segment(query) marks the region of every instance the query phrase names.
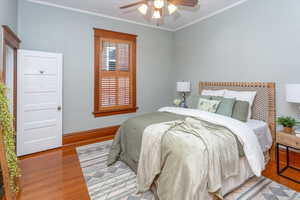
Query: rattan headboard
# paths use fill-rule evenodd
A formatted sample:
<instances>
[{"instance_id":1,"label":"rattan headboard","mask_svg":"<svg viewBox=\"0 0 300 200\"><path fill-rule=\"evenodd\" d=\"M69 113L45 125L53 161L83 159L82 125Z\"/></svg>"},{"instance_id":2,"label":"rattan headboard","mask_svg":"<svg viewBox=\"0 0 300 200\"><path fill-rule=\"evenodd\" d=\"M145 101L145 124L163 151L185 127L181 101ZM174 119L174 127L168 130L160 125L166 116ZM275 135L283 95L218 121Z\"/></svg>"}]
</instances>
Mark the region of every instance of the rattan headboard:
<instances>
[{"instance_id":1,"label":"rattan headboard","mask_svg":"<svg viewBox=\"0 0 300 200\"><path fill-rule=\"evenodd\" d=\"M276 133L276 124L275 95L275 83L257 82L199 82L199 93L201 94L202 90L205 89L217 90L218 89L226 89L240 91L256 91L257 93L252 109L252 119L262 120L268 123L273 137L273 141L275 141Z\"/></svg>"}]
</instances>

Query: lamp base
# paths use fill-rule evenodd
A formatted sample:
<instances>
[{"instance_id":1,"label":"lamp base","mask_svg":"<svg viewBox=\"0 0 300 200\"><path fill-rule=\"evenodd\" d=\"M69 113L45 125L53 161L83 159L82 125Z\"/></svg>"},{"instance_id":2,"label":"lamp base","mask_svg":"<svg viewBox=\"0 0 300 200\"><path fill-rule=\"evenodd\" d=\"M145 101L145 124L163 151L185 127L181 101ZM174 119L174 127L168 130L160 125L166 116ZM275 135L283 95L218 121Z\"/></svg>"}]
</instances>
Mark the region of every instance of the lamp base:
<instances>
[{"instance_id":1,"label":"lamp base","mask_svg":"<svg viewBox=\"0 0 300 200\"><path fill-rule=\"evenodd\" d=\"M187 106L185 101L183 101L180 103L180 107L184 108L188 108L188 106Z\"/></svg>"},{"instance_id":2,"label":"lamp base","mask_svg":"<svg viewBox=\"0 0 300 200\"><path fill-rule=\"evenodd\" d=\"M186 95L184 91L183 94L183 99L181 103L180 102L180 107L184 108L188 108L187 104L186 103Z\"/></svg>"}]
</instances>

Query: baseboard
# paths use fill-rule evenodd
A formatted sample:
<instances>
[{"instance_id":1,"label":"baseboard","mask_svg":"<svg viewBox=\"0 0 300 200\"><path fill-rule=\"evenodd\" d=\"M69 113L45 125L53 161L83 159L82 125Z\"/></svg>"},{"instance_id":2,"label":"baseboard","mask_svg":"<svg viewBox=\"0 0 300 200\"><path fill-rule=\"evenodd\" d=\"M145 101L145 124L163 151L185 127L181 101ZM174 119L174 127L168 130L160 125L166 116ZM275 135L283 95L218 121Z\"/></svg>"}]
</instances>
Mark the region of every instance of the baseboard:
<instances>
[{"instance_id":1,"label":"baseboard","mask_svg":"<svg viewBox=\"0 0 300 200\"><path fill-rule=\"evenodd\" d=\"M68 134L65 134L63 137L63 147L78 146L95 142L98 142L113 139L113 138L117 131L119 127L120 126L110 126L112 127L108 127L95 129L84 131L76 132Z\"/></svg>"}]
</instances>

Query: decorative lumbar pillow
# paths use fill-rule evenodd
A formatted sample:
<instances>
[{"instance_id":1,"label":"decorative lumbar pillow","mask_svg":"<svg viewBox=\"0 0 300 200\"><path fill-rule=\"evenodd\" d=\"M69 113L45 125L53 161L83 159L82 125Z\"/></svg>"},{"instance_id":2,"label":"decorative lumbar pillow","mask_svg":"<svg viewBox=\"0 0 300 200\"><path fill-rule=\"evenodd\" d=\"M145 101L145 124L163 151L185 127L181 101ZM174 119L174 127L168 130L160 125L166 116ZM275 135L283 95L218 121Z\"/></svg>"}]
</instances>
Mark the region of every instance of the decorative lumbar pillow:
<instances>
[{"instance_id":1,"label":"decorative lumbar pillow","mask_svg":"<svg viewBox=\"0 0 300 200\"><path fill-rule=\"evenodd\" d=\"M212 96L222 96L220 97L224 96L225 92L225 90L203 90L201 94L203 95Z\"/></svg>"},{"instance_id":2,"label":"decorative lumbar pillow","mask_svg":"<svg viewBox=\"0 0 300 200\"><path fill-rule=\"evenodd\" d=\"M231 117L233 113L233 110L236 100L235 98L222 98L222 99L216 112L218 114L220 114L226 116ZM217 99L212 99L215 100L219 100Z\"/></svg>"},{"instance_id":3,"label":"decorative lumbar pillow","mask_svg":"<svg viewBox=\"0 0 300 200\"><path fill-rule=\"evenodd\" d=\"M220 103L220 101L214 100L209 100L201 98L200 97L198 104L198 109L202 111L211 112L215 113L217 110Z\"/></svg>"},{"instance_id":4,"label":"decorative lumbar pillow","mask_svg":"<svg viewBox=\"0 0 300 200\"><path fill-rule=\"evenodd\" d=\"M211 96L201 95L192 95L188 97L187 100L187 104L189 108L197 109L198 107L199 98L201 98L209 100L211 99Z\"/></svg>"},{"instance_id":5,"label":"decorative lumbar pillow","mask_svg":"<svg viewBox=\"0 0 300 200\"><path fill-rule=\"evenodd\" d=\"M247 122L248 118L249 106L250 108L249 103L250 102L244 101L236 100L233 108L232 118L239 120L243 122Z\"/></svg>"},{"instance_id":6,"label":"decorative lumbar pillow","mask_svg":"<svg viewBox=\"0 0 300 200\"><path fill-rule=\"evenodd\" d=\"M250 119L252 114L252 106L256 95L256 91L239 91L225 90L224 98L236 98L236 100L245 101L249 102L248 114L247 118Z\"/></svg>"}]
</instances>

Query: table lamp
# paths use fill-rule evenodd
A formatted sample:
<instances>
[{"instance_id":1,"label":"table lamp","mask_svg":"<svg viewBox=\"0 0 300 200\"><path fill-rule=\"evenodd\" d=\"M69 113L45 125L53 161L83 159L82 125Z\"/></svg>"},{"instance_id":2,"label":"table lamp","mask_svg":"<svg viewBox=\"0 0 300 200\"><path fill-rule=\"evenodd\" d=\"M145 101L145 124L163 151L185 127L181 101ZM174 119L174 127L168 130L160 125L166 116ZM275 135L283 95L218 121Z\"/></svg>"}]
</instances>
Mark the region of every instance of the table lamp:
<instances>
[{"instance_id":1,"label":"table lamp","mask_svg":"<svg viewBox=\"0 0 300 200\"><path fill-rule=\"evenodd\" d=\"M186 93L190 92L191 90L191 83L188 81L181 81L177 82L177 92L182 93L183 100L182 101L180 105L182 107L186 108L188 107L186 103Z\"/></svg>"},{"instance_id":2,"label":"table lamp","mask_svg":"<svg viewBox=\"0 0 300 200\"><path fill-rule=\"evenodd\" d=\"M286 100L287 102L300 104L300 84L286 84ZM298 134L300 134L300 130L298 129L298 130L294 131ZM300 111L300 107L299 105L299 109Z\"/></svg>"}]
</instances>

